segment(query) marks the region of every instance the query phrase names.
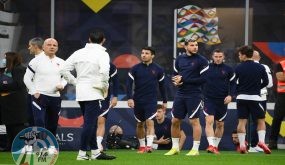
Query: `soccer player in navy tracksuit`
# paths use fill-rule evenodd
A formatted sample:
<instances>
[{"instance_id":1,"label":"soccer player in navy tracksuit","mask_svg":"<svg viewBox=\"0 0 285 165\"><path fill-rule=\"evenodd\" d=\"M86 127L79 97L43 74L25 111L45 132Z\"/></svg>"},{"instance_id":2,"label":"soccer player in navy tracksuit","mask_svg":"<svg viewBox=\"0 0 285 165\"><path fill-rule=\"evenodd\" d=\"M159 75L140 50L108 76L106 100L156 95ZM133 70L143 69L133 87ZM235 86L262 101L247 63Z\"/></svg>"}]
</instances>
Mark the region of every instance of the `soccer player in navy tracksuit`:
<instances>
[{"instance_id":1,"label":"soccer player in navy tracksuit","mask_svg":"<svg viewBox=\"0 0 285 165\"><path fill-rule=\"evenodd\" d=\"M218 145L223 135L224 129L224 120L227 115L227 105L231 102L235 92L235 87L236 87L234 70L229 66L223 63L225 56L223 52L217 49L213 52L212 57L213 62L209 64L209 68L207 74L207 80L203 87L204 99L204 111L206 123L205 131L209 145L207 149L208 152L216 154L219 154ZM213 129L214 121L216 121L216 130Z\"/></svg>"},{"instance_id":2,"label":"soccer player in navy tracksuit","mask_svg":"<svg viewBox=\"0 0 285 165\"><path fill-rule=\"evenodd\" d=\"M157 109L156 116L154 122L154 126L156 138L153 143L156 144L157 144L157 149L160 150L167 150L171 149L172 145L171 136L171 119L166 117L165 112L166 114L166 111L161 104L159 104L157 105ZM186 136L183 130L181 128L180 134L179 145L179 149L182 149L186 139Z\"/></svg>"},{"instance_id":3,"label":"soccer player in navy tracksuit","mask_svg":"<svg viewBox=\"0 0 285 165\"><path fill-rule=\"evenodd\" d=\"M179 88L177 92L174 100L172 114L173 114L171 131L172 137L172 149L164 155L174 155L179 153L179 144L180 128L181 120L183 120L187 113L190 122L193 128L193 146L189 153L187 153L187 156L199 155L199 148L201 135L202 131L199 119L199 110L202 106L202 91L201 89L202 85L206 80L205 74L209 67L206 58L198 54L198 43L193 40L185 40L185 46L186 54L181 55L176 59L174 69L174 73L175 75L172 79L173 83Z\"/></svg>"},{"instance_id":4,"label":"soccer player in navy tracksuit","mask_svg":"<svg viewBox=\"0 0 285 165\"><path fill-rule=\"evenodd\" d=\"M260 103L261 99L260 94L260 90L265 87L266 87L269 81L268 80L267 74L264 67L260 64L256 63L252 60L253 53L253 49L248 46L243 46L238 49L239 57L241 64L238 65L235 70L236 74L237 86L237 100L238 120L238 124L237 128L238 136L240 144L240 153L247 153L247 149L245 143L246 130L246 126L247 120L250 114L257 119L257 130L259 142L258 141L258 146L264 150L264 153L269 154L271 153L270 149L266 146L265 141L266 128L265 121L265 111Z\"/></svg>"},{"instance_id":5,"label":"soccer player in navy tracksuit","mask_svg":"<svg viewBox=\"0 0 285 165\"><path fill-rule=\"evenodd\" d=\"M109 110L117 105L117 99L119 84L117 73L117 69L115 65L111 63L110 62L109 80L109 84L110 84L112 83L112 87L111 85L109 85L108 94L108 96L101 102L100 115L98 116L97 133L96 131L97 139L97 145L100 150L103 151L102 141L105 133L105 124L108 114ZM111 100L111 95L113 95L112 98ZM96 142L95 139L94 142Z\"/></svg>"},{"instance_id":6,"label":"soccer player in navy tracksuit","mask_svg":"<svg viewBox=\"0 0 285 165\"><path fill-rule=\"evenodd\" d=\"M156 116L157 96L157 91L158 85L163 101L163 105L165 109L167 105L166 89L165 84L165 74L163 68L157 64L152 61L155 55L155 50L151 47L142 47L141 58L142 62L132 67L128 74L129 76L127 80L127 88L128 106L134 109L134 115L137 122L137 127L136 125L137 132L137 136L139 140L140 145L138 153L151 152L152 148L153 141L154 135L154 124L152 119ZM145 134L146 134L147 144L145 146ZM146 123L146 133L144 127ZM133 83L134 85L134 95L133 92Z\"/></svg>"}]
</instances>

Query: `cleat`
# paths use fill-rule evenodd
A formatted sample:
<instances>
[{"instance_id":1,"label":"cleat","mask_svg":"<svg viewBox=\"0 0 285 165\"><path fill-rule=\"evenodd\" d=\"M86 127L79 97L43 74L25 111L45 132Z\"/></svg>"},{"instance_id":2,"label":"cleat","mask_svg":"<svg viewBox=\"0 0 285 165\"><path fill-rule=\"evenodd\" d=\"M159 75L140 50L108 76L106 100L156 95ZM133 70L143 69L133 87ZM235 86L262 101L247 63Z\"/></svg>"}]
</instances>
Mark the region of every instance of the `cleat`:
<instances>
[{"instance_id":1,"label":"cleat","mask_svg":"<svg viewBox=\"0 0 285 165\"><path fill-rule=\"evenodd\" d=\"M193 150L193 149L189 151L186 155L187 156L198 156L199 155L199 151L197 150Z\"/></svg>"},{"instance_id":2,"label":"cleat","mask_svg":"<svg viewBox=\"0 0 285 165\"><path fill-rule=\"evenodd\" d=\"M78 155L76 160L89 160L89 155L87 154L83 156L79 155Z\"/></svg>"},{"instance_id":3,"label":"cleat","mask_svg":"<svg viewBox=\"0 0 285 165\"><path fill-rule=\"evenodd\" d=\"M91 158L91 160L111 160L116 159L116 157L111 155L107 155L106 153L102 152L98 153L100 154L94 155L92 153Z\"/></svg>"},{"instance_id":4,"label":"cleat","mask_svg":"<svg viewBox=\"0 0 285 165\"><path fill-rule=\"evenodd\" d=\"M271 154L271 150L269 149L265 143L259 142L258 145L258 147L262 148L264 153L267 154Z\"/></svg>"},{"instance_id":5,"label":"cleat","mask_svg":"<svg viewBox=\"0 0 285 165\"><path fill-rule=\"evenodd\" d=\"M218 147L215 147L211 145L206 149L208 153L220 154L217 148Z\"/></svg>"},{"instance_id":6,"label":"cleat","mask_svg":"<svg viewBox=\"0 0 285 165\"><path fill-rule=\"evenodd\" d=\"M247 154L248 152L246 148L247 147L240 147L239 153L240 152L242 154Z\"/></svg>"},{"instance_id":7,"label":"cleat","mask_svg":"<svg viewBox=\"0 0 285 165\"><path fill-rule=\"evenodd\" d=\"M164 155L168 155L167 156L179 154L180 151L178 149L174 148L171 149L171 150L164 154Z\"/></svg>"},{"instance_id":8,"label":"cleat","mask_svg":"<svg viewBox=\"0 0 285 165\"><path fill-rule=\"evenodd\" d=\"M217 154L220 154L218 147L215 147L215 150Z\"/></svg>"},{"instance_id":9,"label":"cleat","mask_svg":"<svg viewBox=\"0 0 285 165\"><path fill-rule=\"evenodd\" d=\"M149 153L153 153L151 152L153 151L151 146L148 146L145 148L145 152Z\"/></svg>"},{"instance_id":10,"label":"cleat","mask_svg":"<svg viewBox=\"0 0 285 165\"><path fill-rule=\"evenodd\" d=\"M138 153L145 153L146 151L146 147L139 147L139 148L137 152Z\"/></svg>"}]
</instances>

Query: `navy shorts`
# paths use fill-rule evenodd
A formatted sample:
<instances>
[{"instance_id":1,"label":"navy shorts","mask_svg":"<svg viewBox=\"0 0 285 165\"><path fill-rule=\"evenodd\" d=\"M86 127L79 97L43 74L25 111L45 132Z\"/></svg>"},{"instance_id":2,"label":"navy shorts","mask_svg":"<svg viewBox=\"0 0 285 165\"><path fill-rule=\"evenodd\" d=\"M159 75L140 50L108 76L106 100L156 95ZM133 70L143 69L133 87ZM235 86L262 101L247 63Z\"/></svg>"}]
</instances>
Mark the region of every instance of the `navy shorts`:
<instances>
[{"instance_id":1,"label":"navy shorts","mask_svg":"<svg viewBox=\"0 0 285 165\"><path fill-rule=\"evenodd\" d=\"M191 98L175 97L173 105L172 112L173 117L180 119L184 119L186 115L187 114L188 114L188 118L192 119L195 118L199 118L199 109L201 109L203 103L201 98Z\"/></svg>"},{"instance_id":2,"label":"navy shorts","mask_svg":"<svg viewBox=\"0 0 285 165\"><path fill-rule=\"evenodd\" d=\"M265 117L265 112L266 112L262 105L261 105L260 101L249 100L245 100L237 99L237 103L238 117L240 119L248 119L250 114L251 114L252 118L255 119L264 119Z\"/></svg>"},{"instance_id":3,"label":"navy shorts","mask_svg":"<svg viewBox=\"0 0 285 165\"><path fill-rule=\"evenodd\" d=\"M215 120L220 121L224 121L224 120L227 115L227 106L228 105L224 104L224 99L217 99L209 98L205 98L204 101L204 108L203 113L207 116L211 115L214 116Z\"/></svg>"},{"instance_id":4,"label":"navy shorts","mask_svg":"<svg viewBox=\"0 0 285 165\"><path fill-rule=\"evenodd\" d=\"M265 111L267 110L267 101L265 99L264 101L260 101L261 106L262 106Z\"/></svg>"},{"instance_id":5,"label":"navy shorts","mask_svg":"<svg viewBox=\"0 0 285 165\"><path fill-rule=\"evenodd\" d=\"M135 101L134 112L135 118L137 121L138 122L143 122L148 119L152 119L156 116L156 112L157 104L155 103L136 103Z\"/></svg>"},{"instance_id":6,"label":"navy shorts","mask_svg":"<svg viewBox=\"0 0 285 165\"><path fill-rule=\"evenodd\" d=\"M109 110L110 110L110 99L106 99L101 101L100 102L101 106L99 112L100 115L98 116L103 117L106 119L107 119Z\"/></svg>"}]
</instances>

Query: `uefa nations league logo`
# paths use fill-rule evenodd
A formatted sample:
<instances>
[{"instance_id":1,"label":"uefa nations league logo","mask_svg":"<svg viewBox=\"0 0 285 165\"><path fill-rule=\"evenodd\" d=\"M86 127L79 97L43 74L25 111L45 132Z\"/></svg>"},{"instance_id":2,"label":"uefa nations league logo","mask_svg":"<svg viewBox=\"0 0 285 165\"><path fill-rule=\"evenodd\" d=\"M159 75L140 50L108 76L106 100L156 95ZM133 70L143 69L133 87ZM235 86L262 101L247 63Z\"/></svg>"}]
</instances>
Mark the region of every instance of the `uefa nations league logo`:
<instances>
[{"instance_id":1,"label":"uefa nations league logo","mask_svg":"<svg viewBox=\"0 0 285 165\"><path fill-rule=\"evenodd\" d=\"M40 127L30 127L21 131L15 138L12 145L12 155L14 160L17 165L49 165L53 165L55 164L59 154L59 146L57 141L55 137L51 132L44 128Z\"/></svg>"}]
</instances>

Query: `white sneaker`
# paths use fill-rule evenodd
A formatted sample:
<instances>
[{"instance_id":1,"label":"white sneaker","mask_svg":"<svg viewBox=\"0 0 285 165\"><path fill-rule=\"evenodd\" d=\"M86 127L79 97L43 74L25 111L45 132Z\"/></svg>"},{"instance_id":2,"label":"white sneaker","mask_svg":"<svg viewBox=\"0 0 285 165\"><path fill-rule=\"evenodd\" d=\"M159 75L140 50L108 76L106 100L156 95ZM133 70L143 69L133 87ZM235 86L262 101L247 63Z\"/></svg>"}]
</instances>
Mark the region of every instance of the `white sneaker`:
<instances>
[{"instance_id":1,"label":"white sneaker","mask_svg":"<svg viewBox=\"0 0 285 165\"><path fill-rule=\"evenodd\" d=\"M87 155L81 156L83 155L78 155L76 159L77 160L90 160L89 157L89 155L85 154Z\"/></svg>"},{"instance_id":2,"label":"white sneaker","mask_svg":"<svg viewBox=\"0 0 285 165\"><path fill-rule=\"evenodd\" d=\"M258 152L254 147L250 147L248 151L248 152L253 153L257 153Z\"/></svg>"},{"instance_id":3,"label":"white sneaker","mask_svg":"<svg viewBox=\"0 0 285 165\"><path fill-rule=\"evenodd\" d=\"M27 145L24 146L24 147L17 151L14 151L13 154L32 154L33 150L33 146Z\"/></svg>"},{"instance_id":4,"label":"white sneaker","mask_svg":"<svg viewBox=\"0 0 285 165\"><path fill-rule=\"evenodd\" d=\"M259 152L263 152L263 149L258 146L257 146L253 148L255 149L255 150Z\"/></svg>"},{"instance_id":5,"label":"white sneaker","mask_svg":"<svg viewBox=\"0 0 285 165\"><path fill-rule=\"evenodd\" d=\"M29 145L25 145L25 152L28 154L32 154L33 152L33 146Z\"/></svg>"},{"instance_id":6,"label":"white sneaker","mask_svg":"<svg viewBox=\"0 0 285 165\"><path fill-rule=\"evenodd\" d=\"M58 153L57 148L56 150L55 146L50 146L48 149L48 153L49 155L53 155Z\"/></svg>"}]
</instances>

